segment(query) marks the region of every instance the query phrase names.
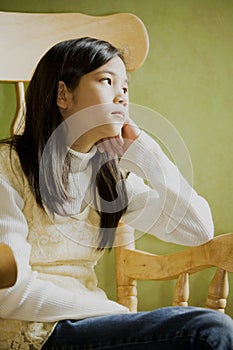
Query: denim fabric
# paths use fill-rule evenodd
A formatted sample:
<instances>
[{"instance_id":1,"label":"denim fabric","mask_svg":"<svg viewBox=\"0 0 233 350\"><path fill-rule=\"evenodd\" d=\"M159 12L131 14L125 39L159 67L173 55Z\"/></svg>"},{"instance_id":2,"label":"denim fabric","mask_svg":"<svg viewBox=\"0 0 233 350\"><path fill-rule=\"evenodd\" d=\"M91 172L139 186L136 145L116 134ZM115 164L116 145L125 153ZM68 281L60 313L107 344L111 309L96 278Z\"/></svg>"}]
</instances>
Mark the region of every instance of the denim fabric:
<instances>
[{"instance_id":1,"label":"denim fabric","mask_svg":"<svg viewBox=\"0 0 233 350\"><path fill-rule=\"evenodd\" d=\"M152 311L109 316L94 317L81 320L64 320L59 322L54 331L44 346L42 350L92 350L90 349L101 350L107 349L126 350L130 349L137 350L153 349L160 350L187 350L191 349L200 350L233 350L233 321L230 317L215 311L203 308L183 307L166 307Z\"/></svg>"}]
</instances>

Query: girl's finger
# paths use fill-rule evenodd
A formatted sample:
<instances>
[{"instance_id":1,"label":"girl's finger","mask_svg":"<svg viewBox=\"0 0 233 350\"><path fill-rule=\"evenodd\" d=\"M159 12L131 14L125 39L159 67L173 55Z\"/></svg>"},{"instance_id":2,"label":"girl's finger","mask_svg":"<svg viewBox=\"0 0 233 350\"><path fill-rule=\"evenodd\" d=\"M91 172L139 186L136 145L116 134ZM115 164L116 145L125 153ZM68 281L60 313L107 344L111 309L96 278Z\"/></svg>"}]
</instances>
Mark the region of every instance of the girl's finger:
<instances>
[{"instance_id":1,"label":"girl's finger","mask_svg":"<svg viewBox=\"0 0 233 350\"><path fill-rule=\"evenodd\" d=\"M112 146L110 139L106 138L104 139L102 139L96 144L98 149L101 153L107 152L108 153L113 157L114 157L116 153Z\"/></svg>"},{"instance_id":2,"label":"girl's finger","mask_svg":"<svg viewBox=\"0 0 233 350\"><path fill-rule=\"evenodd\" d=\"M109 140L111 143L112 147L114 150L116 154L121 155L123 154L123 148L121 144L121 142L119 142L119 138L114 137L114 138L109 139Z\"/></svg>"},{"instance_id":3,"label":"girl's finger","mask_svg":"<svg viewBox=\"0 0 233 350\"><path fill-rule=\"evenodd\" d=\"M113 156L117 155L115 154L122 155L124 151L123 148L124 141L121 135L117 135L116 137L106 138L102 139L96 143L96 145L100 153L107 152Z\"/></svg>"}]
</instances>

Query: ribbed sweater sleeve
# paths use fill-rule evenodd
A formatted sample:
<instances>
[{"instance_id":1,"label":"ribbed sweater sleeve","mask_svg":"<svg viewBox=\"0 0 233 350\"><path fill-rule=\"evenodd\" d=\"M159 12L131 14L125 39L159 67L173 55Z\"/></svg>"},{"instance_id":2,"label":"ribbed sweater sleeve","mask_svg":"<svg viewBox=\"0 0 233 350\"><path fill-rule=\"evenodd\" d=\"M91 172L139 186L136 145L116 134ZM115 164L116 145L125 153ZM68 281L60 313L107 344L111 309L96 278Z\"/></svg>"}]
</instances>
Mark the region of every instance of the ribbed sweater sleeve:
<instances>
[{"instance_id":1,"label":"ribbed sweater sleeve","mask_svg":"<svg viewBox=\"0 0 233 350\"><path fill-rule=\"evenodd\" d=\"M121 159L120 164L122 168L131 172L126 182L129 195L129 202L128 209L122 220L128 224L139 230L150 233L165 241L186 245L198 245L207 241L213 237L214 229L212 217L210 208L207 202L203 197L199 196L182 175L174 164L168 158L161 149L159 145L148 135L143 130L137 140L133 142ZM151 187L148 187L141 178L148 181Z\"/></svg>"},{"instance_id":2,"label":"ribbed sweater sleeve","mask_svg":"<svg viewBox=\"0 0 233 350\"><path fill-rule=\"evenodd\" d=\"M108 300L103 294L99 298L94 292L84 293L83 294L68 290L48 281L40 280L36 271L32 271L29 263L30 255L30 246L27 241L28 227L22 211L24 203L18 192L7 182L0 178L0 191L1 195L0 218L0 240L10 246L13 250L16 260L18 271L18 276L16 284L11 288L0 290L0 317L7 319L16 319L41 322L50 322L65 319L78 319L98 315L102 315L129 312L126 308L114 302Z\"/></svg>"}]
</instances>

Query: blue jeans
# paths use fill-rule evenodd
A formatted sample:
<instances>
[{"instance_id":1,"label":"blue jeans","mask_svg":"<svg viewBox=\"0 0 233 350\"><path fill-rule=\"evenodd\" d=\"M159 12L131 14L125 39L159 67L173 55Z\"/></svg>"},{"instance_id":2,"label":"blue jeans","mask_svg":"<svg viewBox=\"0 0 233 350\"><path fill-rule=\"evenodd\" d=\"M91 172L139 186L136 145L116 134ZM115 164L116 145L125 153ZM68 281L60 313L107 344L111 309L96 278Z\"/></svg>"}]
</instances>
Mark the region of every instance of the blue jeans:
<instances>
[{"instance_id":1,"label":"blue jeans","mask_svg":"<svg viewBox=\"0 0 233 350\"><path fill-rule=\"evenodd\" d=\"M215 311L203 308L185 307L165 307L154 311L134 313L119 315L94 317L81 320L69 320L59 321L54 331L44 346L43 350L88 350L95 349L102 350L106 349L126 350L130 349L137 350L153 349L160 350L187 350L191 349L200 350L233 350L233 321L230 317Z\"/></svg>"}]
</instances>

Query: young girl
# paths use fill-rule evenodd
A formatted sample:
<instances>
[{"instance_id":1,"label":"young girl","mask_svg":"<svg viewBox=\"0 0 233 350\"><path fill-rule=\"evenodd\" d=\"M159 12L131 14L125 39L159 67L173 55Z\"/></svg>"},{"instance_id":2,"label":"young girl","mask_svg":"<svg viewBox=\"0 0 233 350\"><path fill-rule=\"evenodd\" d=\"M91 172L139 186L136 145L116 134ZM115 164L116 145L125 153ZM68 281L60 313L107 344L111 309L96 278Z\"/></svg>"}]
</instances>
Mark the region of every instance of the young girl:
<instances>
[{"instance_id":1,"label":"young girl","mask_svg":"<svg viewBox=\"0 0 233 350\"><path fill-rule=\"evenodd\" d=\"M153 140L136 126L129 117L127 75L123 57L118 50L106 42L90 38L84 38L59 43L50 49L39 62L27 90L25 128L23 134L0 144L0 187L1 195L0 218L0 241L9 245L14 253L18 270L17 283L12 287L0 291L0 349L8 349L199 349L233 349L233 323L229 317L207 309L170 307L149 312L131 313L124 307L108 299L103 291L98 288L94 267L102 255L105 247L113 247L115 240L116 228L120 222L123 229L129 225L167 241L188 245L198 245L211 239L213 235L213 225L208 203L194 191ZM144 176L150 182L151 188L144 183Z\"/></svg>"}]
</instances>

